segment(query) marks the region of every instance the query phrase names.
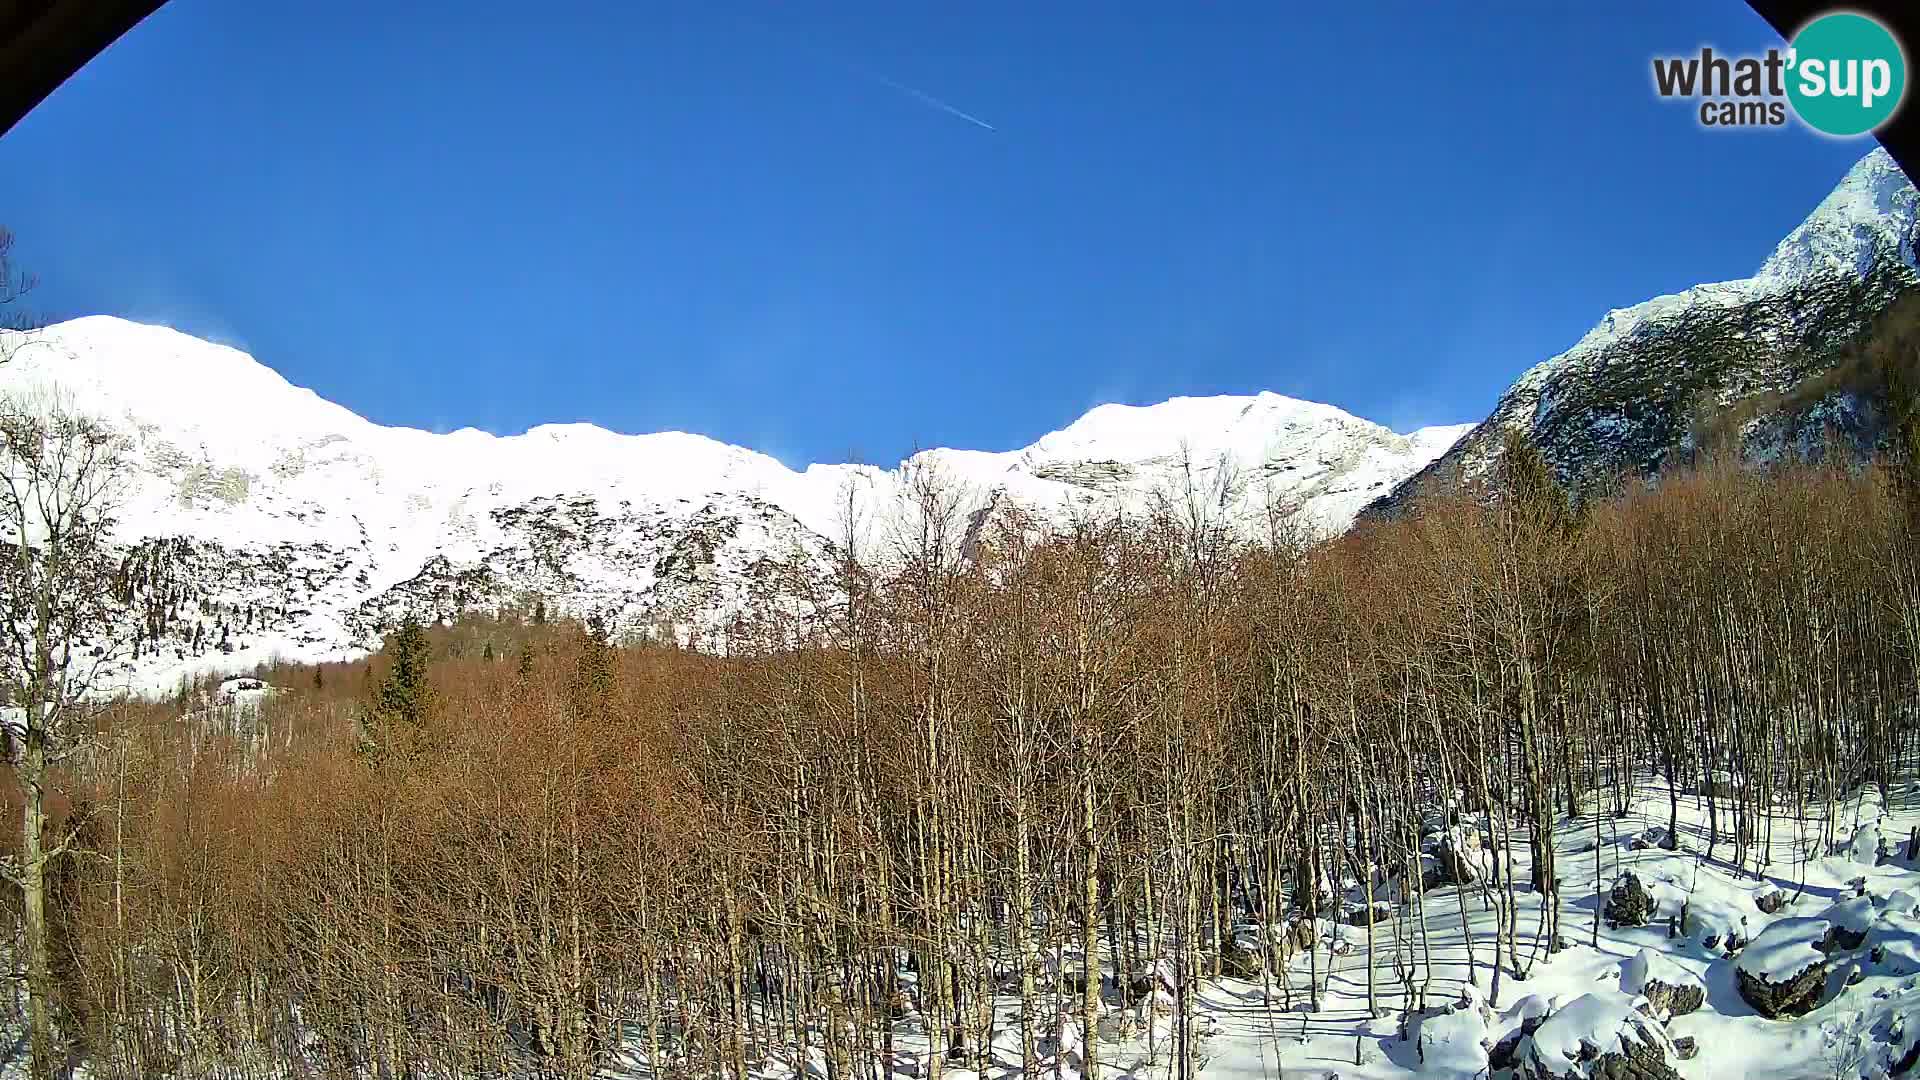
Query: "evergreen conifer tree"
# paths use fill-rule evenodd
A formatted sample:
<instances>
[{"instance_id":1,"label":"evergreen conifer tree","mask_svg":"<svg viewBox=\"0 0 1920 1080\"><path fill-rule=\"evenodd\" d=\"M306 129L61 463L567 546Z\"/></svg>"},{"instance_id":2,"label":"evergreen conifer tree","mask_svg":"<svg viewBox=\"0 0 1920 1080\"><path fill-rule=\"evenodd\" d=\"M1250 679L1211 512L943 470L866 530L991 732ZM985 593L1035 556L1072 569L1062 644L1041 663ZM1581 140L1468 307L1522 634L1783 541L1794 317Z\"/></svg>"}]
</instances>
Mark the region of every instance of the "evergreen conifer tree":
<instances>
[{"instance_id":1,"label":"evergreen conifer tree","mask_svg":"<svg viewBox=\"0 0 1920 1080\"><path fill-rule=\"evenodd\" d=\"M611 696L613 685L613 647L609 633L604 623L597 617L589 621L586 638L577 663L574 689L576 711L584 717L604 708Z\"/></svg>"},{"instance_id":2,"label":"evergreen conifer tree","mask_svg":"<svg viewBox=\"0 0 1920 1080\"><path fill-rule=\"evenodd\" d=\"M1505 433L1500 464L1504 495L1514 510L1526 518L1534 527L1553 532L1563 531L1574 523L1574 513L1570 498L1539 448L1525 431L1510 429Z\"/></svg>"},{"instance_id":3,"label":"evergreen conifer tree","mask_svg":"<svg viewBox=\"0 0 1920 1080\"><path fill-rule=\"evenodd\" d=\"M429 644L424 629L410 614L387 642L386 651L390 657L390 665L376 692L369 727L377 730L368 732L376 743L385 743L380 734L402 728L418 729L431 705L431 690L427 678Z\"/></svg>"}]
</instances>

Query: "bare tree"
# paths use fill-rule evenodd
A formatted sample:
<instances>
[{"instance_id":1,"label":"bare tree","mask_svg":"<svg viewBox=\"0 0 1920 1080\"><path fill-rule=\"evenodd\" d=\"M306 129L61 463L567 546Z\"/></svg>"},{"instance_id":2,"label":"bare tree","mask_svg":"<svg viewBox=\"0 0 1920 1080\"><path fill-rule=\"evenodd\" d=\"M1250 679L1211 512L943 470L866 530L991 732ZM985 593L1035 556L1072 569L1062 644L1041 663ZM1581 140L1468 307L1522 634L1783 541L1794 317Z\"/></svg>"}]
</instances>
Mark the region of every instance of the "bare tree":
<instances>
[{"instance_id":1,"label":"bare tree","mask_svg":"<svg viewBox=\"0 0 1920 1080\"><path fill-rule=\"evenodd\" d=\"M78 414L52 395L0 400L0 529L4 529L5 567L0 593L0 633L5 635L4 684L12 705L4 724L9 759L23 788L22 842L19 863L5 867L5 875L21 888L23 899L32 1074L37 1079L51 1076L54 1062L46 894L50 865L72 850L79 823L58 837L51 835L46 799L50 768L81 745L90 731L100 675L115 658L116 612L112 603L114 565L110 537L121 471L121 441L100 423Z\"/></svg>"},{"instance_id":2,"label":"bare tree","mask_svg":"<svg viewBox=\"0 0 1920 1080\"><path fill-rule=\"evenodd\" d=\"M37 278L14 265L11 255L15 237L4 226L0 226L0 364L4 364L30 338L27 333L40 325L35 315L19 302L37 286Z\"/></svg>"}]
</instances>

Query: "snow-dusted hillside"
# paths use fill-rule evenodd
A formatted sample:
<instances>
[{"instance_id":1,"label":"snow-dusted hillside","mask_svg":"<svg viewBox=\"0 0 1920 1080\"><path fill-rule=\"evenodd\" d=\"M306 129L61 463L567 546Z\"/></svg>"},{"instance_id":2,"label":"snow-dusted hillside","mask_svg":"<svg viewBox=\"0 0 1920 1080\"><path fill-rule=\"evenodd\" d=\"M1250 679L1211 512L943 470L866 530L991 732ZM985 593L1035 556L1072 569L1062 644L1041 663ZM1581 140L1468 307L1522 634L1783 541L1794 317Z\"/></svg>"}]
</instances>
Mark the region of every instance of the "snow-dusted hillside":
<instances>
[{"instance_id":1,"label":"snow-dusted hillside","mask_svg":"<svg viewBox=\"0 0 1920 1080\"><path fill-rule=\"evenodd\" d=\"M1920 194L1884 150L1876 149L1860 160L1749 279L1703 285L1611 312L1570 349L1527 370L1504 394L1487 420L1380 504L1387 510L1456 476L1469 482L1485 474L1498 457L1504 431L1527 429L1566 483L1605 483L1615 475L1655 471L1692 449L1696 417L1800 388L1833 369L1841 353L1902 293L1920 286L1915 269L1920 236ZM1806 450L1833 427L1866 444L1879 433L1871 404L1843 391L1824 390L1786 412L1763 407L1742 418L1738 433L1751 457L1768 458L1788 449Z\"/></svg>"},{"instance_id":2,"label":"snow-dusted hillside","mask_svg":"<svg viewBox=\"0 0 1920 1080\"><path fill-rule=\"evenodd\" d=\"M54 392L127 433L133 470L122 517L147 622L165 627L157 646L144 649L136 682L166 686L189 666L243 667L271 657L333 657L367 648L408 609L426 618L542 598L556 610L603 615L625 631L671 628L680 635L712 633L741 614L806 609L827 593L832 550L851 490L865 546L883 552L908 469L931 467L965 487L969 517L983 507L1016 505L1056 515L1078 506L1141 508L1180 477L1183 453L1227 517L1252 522L1278 503L1325 532L1345 529L1361 507L1444 452L1466 427L1424 429L1405 436L1327 406L1276 396L1183 398L1148 407L1105 405L1020 451L928 450L895 469L819 464L798 473L768 456L689 433L622 435L584 424L542 426L508 438L470 429L444 434L378 426L289 382L250 355L163 328L92 316L41 331L0 368L0 392Z\"/></svg>"}]
</instances>

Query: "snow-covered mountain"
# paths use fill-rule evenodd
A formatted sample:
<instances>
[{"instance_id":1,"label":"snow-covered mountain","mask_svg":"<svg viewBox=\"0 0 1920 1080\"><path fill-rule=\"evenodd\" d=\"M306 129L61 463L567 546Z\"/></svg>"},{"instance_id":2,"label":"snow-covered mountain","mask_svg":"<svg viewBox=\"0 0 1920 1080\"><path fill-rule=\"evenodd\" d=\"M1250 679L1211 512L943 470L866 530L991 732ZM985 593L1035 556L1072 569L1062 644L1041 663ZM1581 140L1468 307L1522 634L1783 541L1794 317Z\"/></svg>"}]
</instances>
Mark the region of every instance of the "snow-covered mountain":
<instances>
[{"instance_id":1,"label":"snow-covered mountain","mask_svg":"<svg viewBox=\"0 0 1920 1080\"><path fill-rule=\"evenodd\" d=\"M1842 353L1895 298L1918 287L1916 190L1883 151L1863 158L1749 280L1704 285L1612 313L1570 349L1523 374L1484 423L1398 433L1335 408L1274 395L1180 398L1150 406L1104 405L1019 451L928 450L891 469L847 464L791 469L769 456L688 433L625 435L582 424L545 426L506 438L471 429L442 434L376 425L289 382L245 353L166 329L93 316L1 343L0 393L50 387L127 434L133 469L122 516L133 612L151 633L130 676L137 685L164 686L194 667L242 668L274 657L333 658L367 649L407 611L428 619L543 600L555 611L603 616L624 632L665 632L700 641L764 613L806 613L831 597L832 568L849 504L867 557L883 555L913 474L930 469L960 487L960 516L971 526L1009 506L1060 519L1081 509L1141 509L1190 482L1224 519L1257 529L1276 505L1323 534L1345 530L1365 507L1389 510L1437 484L1487 474L1506 428L1526 427L1569 483L1657 469L1692 447L1701 414L1736 416L1749 451L1765 457L1838 428L1870 441L1876 425L1871 398L1830 377Z\"/></svg>"},{"instance_id":2,"label":"snow-covered mountain","mask_svg":"<svg viewBox=\"0 0 1920 1080\"><path fill-rule=\"evenodd\" d=\"M366 649L407 610L429 619L540 599L557 611L598 614L626 632L669 630L683 638L711 634L741 615L807 610L825 597L850 492L861 544L882 553L910 470L931 469L961 486L968 521L994 507L1017 506L1052 516L1082 507L1139 509L1181 480L1184 459L1224 516L1251 522L1279 504L1325 532L1346 529L1360 508L1443 453L1467 427L1428 428L1403 435L1330 407L1274 395L1176 399L1152 406L1104 405L1026 448L1009 452L929 450L894 468L819 464L798 472L765 455L689 433L622 435L585 424L543 426L506 438L471 429L444 434L380 426L289 382L248 354L159 327L91 316L39 331L0 370L0 392L52 388L78 409L104 418L128 436L132 473L121 512L138 617L160 634L143 646L136 682L165 686L190 666L245 667L272 657L327 658Z\"/></svg>"},{"instance_id":3,"label":"snow-covered mountain","mask_svg":"<svg viewBox=\"0 0 1920 1080\"><path fill-rule=\"evenodd\" d=\"M1440 458L1400 486L1376 508L1386 512L1446 483L1482 478L1497 460L1505 430L1527 429L1564 481L1576 487L1607 483L1621 474L1655 472L1694 450L1701 418L1731 424L1749 457L1765 459L1787 451L1806 451L1833 429L1869 446L1880 432L1872 396L1828 378L1844 354L1895 299L1920 285L1915 269L1920 230L1915 187L1885 151L1877 148L1860 160L1750 278L1698 286L1610 313L1570 349L1526 371L1502 397L1491 415Z\"/></svg>"}]
</instances>

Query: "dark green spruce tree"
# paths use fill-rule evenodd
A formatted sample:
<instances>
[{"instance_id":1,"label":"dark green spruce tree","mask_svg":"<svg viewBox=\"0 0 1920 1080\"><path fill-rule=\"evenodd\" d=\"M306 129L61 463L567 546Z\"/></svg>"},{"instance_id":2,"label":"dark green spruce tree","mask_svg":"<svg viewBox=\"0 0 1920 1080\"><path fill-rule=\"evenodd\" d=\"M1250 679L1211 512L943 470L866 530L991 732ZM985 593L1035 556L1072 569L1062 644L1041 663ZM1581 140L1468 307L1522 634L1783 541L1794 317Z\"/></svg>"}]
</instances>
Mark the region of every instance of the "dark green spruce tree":
<instances>
[{"instance_id":1,"label":"dark green spruce tree","mask_svg":"<svg viewBox=\"0 0 1920 1080\"><path fill-rule=\"evenodd\" d=\"M378 751L390 748L396 737L419 730L431 706L432 696L427 671L430 648L425 631L417 619L409 614L387 641L384 650L391 663L378 686L363 727L363 748Z\"/></svg>"},{"instance_id":2,"label":"dark green spruce tree","mask_svg":"<svg viewBox=\"0 0 1920 1080\"><path fill-rule=\"evenodd\" d=\"M609 707L612 695L614 678L614 651L610 634L601 618L595 617L589 620L584 642L577 662L573 689L576 714L584 718L599 715Z\"/></svg>"}]
</instances>

